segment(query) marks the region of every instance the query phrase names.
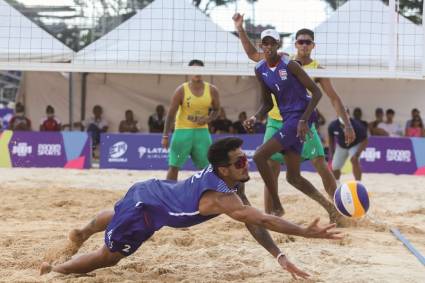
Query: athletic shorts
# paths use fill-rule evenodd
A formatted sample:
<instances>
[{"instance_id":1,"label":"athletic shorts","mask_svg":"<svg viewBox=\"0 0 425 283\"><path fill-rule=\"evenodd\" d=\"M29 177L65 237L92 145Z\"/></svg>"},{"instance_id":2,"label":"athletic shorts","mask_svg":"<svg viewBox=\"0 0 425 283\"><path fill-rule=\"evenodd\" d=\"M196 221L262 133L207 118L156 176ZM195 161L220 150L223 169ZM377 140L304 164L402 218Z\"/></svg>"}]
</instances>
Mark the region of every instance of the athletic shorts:
<instances>
[{"instance_id":1,"label":"athletic shorts","mask_svg":"<svg viewBox=\"0 0 425 283\"><path fill-rule=\"evenodd\" d=\"M311 130L311 137L309 136L306 137L306 140L303 145L302 156L303 160L312 160L318 157L324 157L324 149L320 139L320 137L314 124L312 124L310 128ZM266 128L266 132L264 136L263 143L264 143L272 137L283 126L283 122L281 121L270 118L268 118ZM271 159L278 162L282 164L284 163L284 159L282 153L276 153L272 155Z\"/></svg>"},{"instance_id":2,"label":"athletic shorts","mask_svg":"<svg viewBox=\"0 0 425 283\"><path fill-rule=\"evenodd\" d=\"M337 143L336 147L335 152L333 156L332 163L332 169L335 170L340 170L344 165L348 157L350 157L354 156L358 149L360 145L361 144L358 144L352 147L348 148L344 148L340 147Z\"/></svg>"},{"instance_id":3,"label":"athletic shorts","mask_svg":"<svg viewBox=\"0 0 425 283\"><path fill-rule=\"evenodd\" d=\"M190 156L194 164L197 169L202 169L208 166L209 162L207 157L208 149L212 142L211 136L208 128L201 128L199 129L176 129L172 135L169 153L169 166L180 168L184 165L189 157Z\"/></svg>"},{"instance_id":4,"label":"athletic shorts","mask_svg":"<svg viewBox=\"0 0 425 283\"><path fill-rule=\"evenodd\" d=\"M153 220L150 213L148 212L143 203L139 202L135 204L131 197L129 197L129 192L123 199L117 202L114 209L115 213L111 221L108 225L105 231L105 246L112 252L118 252L125 256L128 256L132 254L147 240L153 235L156 230L153 224Z\"/></svg>"}]
</instances>

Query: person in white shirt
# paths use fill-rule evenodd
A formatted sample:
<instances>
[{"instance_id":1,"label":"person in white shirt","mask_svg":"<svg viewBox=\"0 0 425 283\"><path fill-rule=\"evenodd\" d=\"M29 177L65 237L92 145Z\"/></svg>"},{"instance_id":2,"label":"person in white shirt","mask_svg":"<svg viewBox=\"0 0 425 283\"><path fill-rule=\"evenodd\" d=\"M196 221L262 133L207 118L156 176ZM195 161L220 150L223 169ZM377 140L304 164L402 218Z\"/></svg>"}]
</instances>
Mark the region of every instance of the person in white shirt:
<instances>
[{"instance_id":1,"label":"person in white shirt","mask_svg":"<svg viewBox=\"0 0 425 283\"><path fill-rule=\"evenodd\" d=\"M395 111L392 109L387 109L386 112L386 121L378 124L378 128L382 130L382 136L398 137L403 136L403 130L401 126L397 123L394 122Z\"/></svg>"}]
</instances>

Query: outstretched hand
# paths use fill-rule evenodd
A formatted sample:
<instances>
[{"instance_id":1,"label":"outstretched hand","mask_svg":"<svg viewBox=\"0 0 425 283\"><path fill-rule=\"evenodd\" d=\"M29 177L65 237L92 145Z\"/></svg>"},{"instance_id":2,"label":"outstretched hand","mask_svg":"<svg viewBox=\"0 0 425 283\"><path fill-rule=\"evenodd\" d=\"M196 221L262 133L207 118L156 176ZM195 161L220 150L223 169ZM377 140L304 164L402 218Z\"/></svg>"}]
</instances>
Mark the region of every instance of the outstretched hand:
<instances>
[{"instance_id":1,"label":"outstretched hand","mask_svg":"<svg viewBox=\"0 0 425 283\"><path fill-rule=\"evenodd\" d=\"M335 223L326 225L319 225L320 218L316 218L306 229L305 227L305 232L303 236L307 238L315 238L332 239L339 240L337 239L342 239L344 236L341 231L334 230L333 228L336 228L336 224Z\"/></svg>"},{"instance_id":2,"label":"outstretched hand","mask_svg":"<svg viewBox=\"0 0 425 283\"><path fill-rule=\"evenodd\" d=\"M291 262L289 260L286 256L281 256L278 261L282 268L286 270L291 274L294 279L298 279L298 277L300 277L304 279L307 279L310 275L307 273L303 271L298 268Z\"/></svg>"}]
</instances>

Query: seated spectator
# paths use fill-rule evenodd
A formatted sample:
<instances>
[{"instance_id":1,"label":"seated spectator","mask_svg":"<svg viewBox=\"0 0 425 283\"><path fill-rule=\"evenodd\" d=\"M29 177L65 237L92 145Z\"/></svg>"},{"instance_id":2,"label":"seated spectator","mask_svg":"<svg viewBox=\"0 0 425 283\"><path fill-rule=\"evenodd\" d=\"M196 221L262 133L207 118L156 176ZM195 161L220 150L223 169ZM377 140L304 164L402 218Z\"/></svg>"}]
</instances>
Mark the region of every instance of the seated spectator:
<instances>
[{"instance_id":1,"label":"seated spectator","mask_svg":"<svg viewBox=\"0 0 425 283\"><path fill-rule=\"evenodd\" d=\"M409 124L409 127L407 128L406 129L405 135L408 137L425 137L425 131L422 120L421 121L420 117L414 117Z\"/></svg>"},{"instance_id":2,"label":"seated spectator","mask_svg":"<svg viewBox=\"0 0 425 283\"><path fill-rule=\"evenodd\" d=\"M405 132L411 125L411 123L413 119L418 118L422 120L421 116L420 115L420 111L416 108L415 108L411 110L411 119L408 120L405 125Z\"/></svg>"},{"instance_id":3,"label":"seated spectator","mask_svg":"<svg viewBox=\"0 0 425 283\"><path fill-rule=\"evenodd\" d=\"M25 108L23 104L21 103L17 103L15 109L15 114L10 120L8 129L10 130L17 131L31 131L31 120L26 117L25 116L24 111L25 113Z\"/></svg>"},{"instance_id":4,"label":"seated spectator","mask_svg":"<svg viewBox=\"0 0 425 283\"><path fill-rule=\"evenodd\" d=\"M395 111L392 109L387 109L386 114L386 121L378 124L378 129L384 130L383 131L382 136L398 137L402 136L402 130L401 126L393 121L395 115Z\"/></svg>"},{"instance_id":5,"label":"seated spectator","mask_svg":"<svg viewBox=\"0 0 425 283\"><path fill-rule=\"evenodd\" d=\"M384 112L382 108L376 108L375 111L375 120L369 123L368 128L371 135L383 135L384 133L381 128L380 130L378 127L378 126L383 120Z\"/></svg>"},{"instance_id":6,"label":"seated spectator","mask_svg":"<svg viewBox=\"0 0 425 283\"><path fill-rule=\"evenodd\" d=\"M149 131L151 133L162 133L164 129L165 121L165 115L166 117L165 109L163 105L158 105L156 108L156 112L150 116L148 121Z\"/></svg>"},{"instance_id":7,"label":"seated spectator","mask_svg":"<svg viewBox=\"0 0 425 283\"><path fill-rule=\"evenodd\" d=\"M128 132L131 133L135 133L139 131L137 127L137 125L138 121L134 120L133 110L127 110L125 113L125 120L122 120L119 125L119 132L122 133Z\"/></svg>"},{"instance_id":8,"label":"seated spectator","mask_svg":"<svg viewBox=\"0 0 425 283\"><path fill-rule=\"evenodd\" d=\"M243 125L243 123L246 119L247 121L247 115L245 111L244 111L240 113L238 117L238 121L234 122L232 126L233 128L233 132L236 134L246 134L247 132Z\"/></svg>"},{"instance_id":9,"label":"seated spectator","mask_svg":"<svg viewBox=\"0 0 425 283\"><path fill-rule=\"evenodd\" d=\"M42 131L60 131L61 129L61 123L58 118L55 117L55 112L54 108L50 105L49 104L46 108L46 117L41 119L40 124L39 130Z\"/></svg>"},{"instance_id":10,"label":"seated spectator","mask_svg":"<svg viewBox=\"0 0 425 283\"><path fill-rule=\"evenodd\" d=\"M231 121L228 119L227 119L225 111L223 107L221 107L220 110L219 115L216 119L211 122L210 129L211 133L218 133L216 134L223 133L231 133L233 129L232 128L232 121Z\"/></svg>"},{"instance_id":11,"label":"seated spectator","mask_svg":"<svg viewBox=\"0 0 425 283\"><path fill-rule=\"evenodd\" d=\"M96 104L93 108L93 116L86 120L82 122L82 124L86 131L90 133L92 138L93 146L94 147L96 147L100 142L100 134L108 131L108 122L102 117L103 113L103 110L101 106L97 105Z\"/></svg>"},{"instance_id":12,"label":"seated spectator","mask_svg":"<svg viewBox=\"0 0 425 283\"><path fill-rule=\"evenodd\" d=\"M366 121L362 120L362 112L361 108L357 107L355 109L354 107L353 114L353 119L359 122L367 129L368 127L368 123Z\"/></svg>"}]
</instances>

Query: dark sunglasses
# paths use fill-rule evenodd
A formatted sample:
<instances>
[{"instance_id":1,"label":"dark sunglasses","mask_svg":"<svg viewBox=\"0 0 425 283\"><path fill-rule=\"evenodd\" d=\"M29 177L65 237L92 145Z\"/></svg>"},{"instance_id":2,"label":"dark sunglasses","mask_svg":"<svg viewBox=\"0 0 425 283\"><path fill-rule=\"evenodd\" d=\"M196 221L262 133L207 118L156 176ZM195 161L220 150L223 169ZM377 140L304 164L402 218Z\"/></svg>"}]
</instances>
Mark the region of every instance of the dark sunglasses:
<instances>
[{"instance_id":1,"label":"dark sunglasses","mask_svg":"<svg viewBox=\"0 0 425 283\"><path fill-rule=\"evenodd\" d=\"M304 40L300 39L295 42L300 45L305 45L303 44L308 45L314 44L313 43L313 41L308 39L306 40Z\"/></svg>"},{"instance_id":2,"label":"dark sunglasses","mask_svg":"<svg viewBox=\"0 0 425 283\"><path fill-rule=\"evenodd\" d=\"M236 169L240 169L245 168L246 164L247 164L248 160L246 155L243 155L239 157L238 158L235 162L227 164L229 165L227 166L229 166L233 165Z\"/></svg>"}]
</instances>

